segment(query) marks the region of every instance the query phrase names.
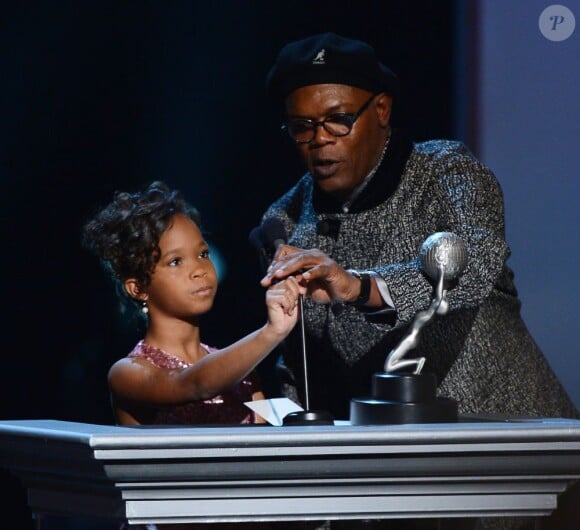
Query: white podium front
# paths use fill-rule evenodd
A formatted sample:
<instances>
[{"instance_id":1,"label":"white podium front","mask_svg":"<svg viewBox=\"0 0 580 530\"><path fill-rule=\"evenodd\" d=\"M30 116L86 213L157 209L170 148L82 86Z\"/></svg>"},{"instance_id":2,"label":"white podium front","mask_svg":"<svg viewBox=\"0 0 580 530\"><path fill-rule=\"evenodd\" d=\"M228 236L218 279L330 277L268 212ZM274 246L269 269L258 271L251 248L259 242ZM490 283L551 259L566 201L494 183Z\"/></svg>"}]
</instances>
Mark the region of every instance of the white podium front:
<instances>
[{"instance_id":1,"label":"white podium front","mask_svg":"<svg viewBox=\"0 0 580 530\"><path fill-rule=\"evenodd\" d=\"M490 421L462 418L459 423L368 426L302 426L120 427L47 420L0 421L0 464L18 477L27 490L29 506L34 513L134 523L229 522L346 519L429 518L496 516L547 516L556 508L558 495L580 476L580 421L563 419L533 419Z\"/></svg>"}]
</instances>

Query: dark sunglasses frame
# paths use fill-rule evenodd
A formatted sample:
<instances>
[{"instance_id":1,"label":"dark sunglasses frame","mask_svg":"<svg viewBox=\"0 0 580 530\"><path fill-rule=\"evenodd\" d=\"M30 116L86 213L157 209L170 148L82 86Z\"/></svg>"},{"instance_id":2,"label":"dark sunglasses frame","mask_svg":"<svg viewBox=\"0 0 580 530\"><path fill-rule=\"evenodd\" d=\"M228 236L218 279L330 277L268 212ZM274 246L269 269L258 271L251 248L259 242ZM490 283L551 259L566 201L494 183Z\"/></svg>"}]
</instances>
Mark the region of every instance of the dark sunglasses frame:
<instances>
[{"instance_id":1,"label":"dark sunglasses frame","mask_svg":"<svg viewBox=\"0 0 580 530\"><path fill-rule=\"evenodd\" d=\"M313 140L316 134L317 127L321 126L331 135L337 137L347 136L351 132L355 122L366 110L374 99L379 94L373 94L361 107L356 113L338 113L332 114L319 121L311 119L301 119L293 120L281 126L281 130L286 131L297 144L308 144ZM303 126L302 133L311 132L311 137L306 140L298 140L293 133L293 127ZM348 130L342 134L338 134L328 129L327 122L334 123L345 126Z\"/></svg>"}]
</instances>

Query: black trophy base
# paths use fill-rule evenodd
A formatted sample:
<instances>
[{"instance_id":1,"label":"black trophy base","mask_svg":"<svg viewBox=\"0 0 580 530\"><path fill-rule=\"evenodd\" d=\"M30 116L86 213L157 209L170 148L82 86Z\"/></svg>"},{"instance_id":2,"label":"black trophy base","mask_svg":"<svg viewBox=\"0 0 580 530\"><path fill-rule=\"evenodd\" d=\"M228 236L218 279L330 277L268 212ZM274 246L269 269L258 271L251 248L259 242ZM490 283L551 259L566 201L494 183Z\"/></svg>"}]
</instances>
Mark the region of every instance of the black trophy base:
<instances>
[{"instance_id":1,"label":"black trophy base","mask_svg":"<svg viewBox=\"0 0 580 530\"><path fill-rule=\"evenodd\" d=\"M283 418L283 426L304 425L334 425L334 418L328 411L296 411L288 414Z\"/></svg>"},{"instance_id":2,"label":"black trophy base","mask_svg":"<svg viewBox=\"0 0 580 530\"><path fill-rule=\"evenodd\" d=\"M449 398L436 397L436 378L434 374L378 373L373 375L372 388L372 397L357 398L351 399L350 410L350 421L352 425L402 424L411 423L438 423L457 422L458 410L457 402Z\"/></svg>"}]
</instances>

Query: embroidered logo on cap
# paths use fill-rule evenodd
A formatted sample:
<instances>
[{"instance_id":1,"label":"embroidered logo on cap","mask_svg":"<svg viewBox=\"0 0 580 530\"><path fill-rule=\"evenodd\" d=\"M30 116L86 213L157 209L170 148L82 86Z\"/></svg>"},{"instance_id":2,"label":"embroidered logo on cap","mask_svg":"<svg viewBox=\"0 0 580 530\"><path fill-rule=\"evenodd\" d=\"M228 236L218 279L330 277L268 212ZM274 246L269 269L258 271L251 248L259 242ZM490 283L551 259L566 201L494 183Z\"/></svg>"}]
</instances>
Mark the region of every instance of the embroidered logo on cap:
<instances>
[{"instance_id":1,"label":"embroidered logo on cap","mask_svg":"<svg viewBox=\"0 0 580 530\"><path fill-rule=\"evenodd\" d=\"M325 64L325 55L326 51L324 48L319 51L315 57L312 62L312 64Z\"/></svg>"}]
</instances>

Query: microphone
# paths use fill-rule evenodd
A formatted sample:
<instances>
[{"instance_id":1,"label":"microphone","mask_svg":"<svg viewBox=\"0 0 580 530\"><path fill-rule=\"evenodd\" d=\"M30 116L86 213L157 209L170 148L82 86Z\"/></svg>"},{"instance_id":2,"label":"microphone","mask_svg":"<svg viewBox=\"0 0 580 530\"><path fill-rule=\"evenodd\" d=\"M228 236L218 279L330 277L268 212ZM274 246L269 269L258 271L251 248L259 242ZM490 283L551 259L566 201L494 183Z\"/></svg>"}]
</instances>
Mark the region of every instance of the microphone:
<instances>
[{"instance_id":1,"label":"microphone","mask_svg":"<svg viewBox=\"0 0 580 530\"><path fill-rule=\"evenodd\" d=\"M260 267L264 273L267 270L268 264L268 257L262 235L262 230L260 226L255 226L251 231L249 235L249 242L257 251L260 263Z\"/></svg>"},{"instance_id":2,"label":"microphone","mask_svg":"<svg viewBox=\"0 0 580 530\"><path fill-rule=\"evenodd\" d=\"M305 425L309 424L332 425L334 421L331 415L325 411L310 411L309 406L308 366L306 348L305 326L304 321L304 305L303 296L299 295L299 311L303 365L304 383L304 396L305 410L293 412L286 415L283 419L283 425ZM268 255L269 259L266 261L271 261L274 255L280 246L286 244L287 240L287 235L284 225L280 219L272 217L265 219L261 226L253 229L250 234L250 242L256 246L263 255Z\"/></svg>"},{"instance_id":3,"label":"microphone","mask_svg":"<svg viewBox=\"0 0 580 530\"><path fill-rule=\"evenodd\" d=\"M255 226L250 232L249 237L249 241L254 248L259 251L263 250L263 244L261 230L261 226Z\"/></svg>"},{"instance_id":4,"label":"microphone","mask_svg":"<svg viewBox=\"0 0 580 530\"><path fill-rule=\"evenodd\" d=\"M418 345L420 330L431 321L435 314L441 315L446 314L449 308L446 296L449 286L465 269L467 265L467 249L465 244L459 236L450 232L437 232L428 237L421 246L419 253L421 269L430 280L435 281L435 290L431 304L427 309L416 314L409 332L393 350L388 354L384 367L385 372L392 372L405 367L415 365L415 374L419 374L425 362L425 357L402 360L407 353Z\"/></svg>"},{"instance_id":5,"label":"microphone","mask_svg":"<svg viewBox=\"0 0 580 530\"><path fill-rule=\"evenodd\" d=\"M250 244L255 248L258 253L262 270L265 272L279 246L285 244L287 239L284 225L278 218L268 218L259 226L254 227L250 232L249 237Z\"/></svg>"},{"instance_id":6,"label":"microphone","mask_svg":"<svg viewBox=\"0 0 580 530\"><path fill-rule=\"evenodd\" d=\"M276 252L279 246L286 244L287 240L286 231L284 225L280 219L272 217L265 219L261 226L262 240L265 245L272 251L272 256Z\"/></svg>"}]
</instances>

